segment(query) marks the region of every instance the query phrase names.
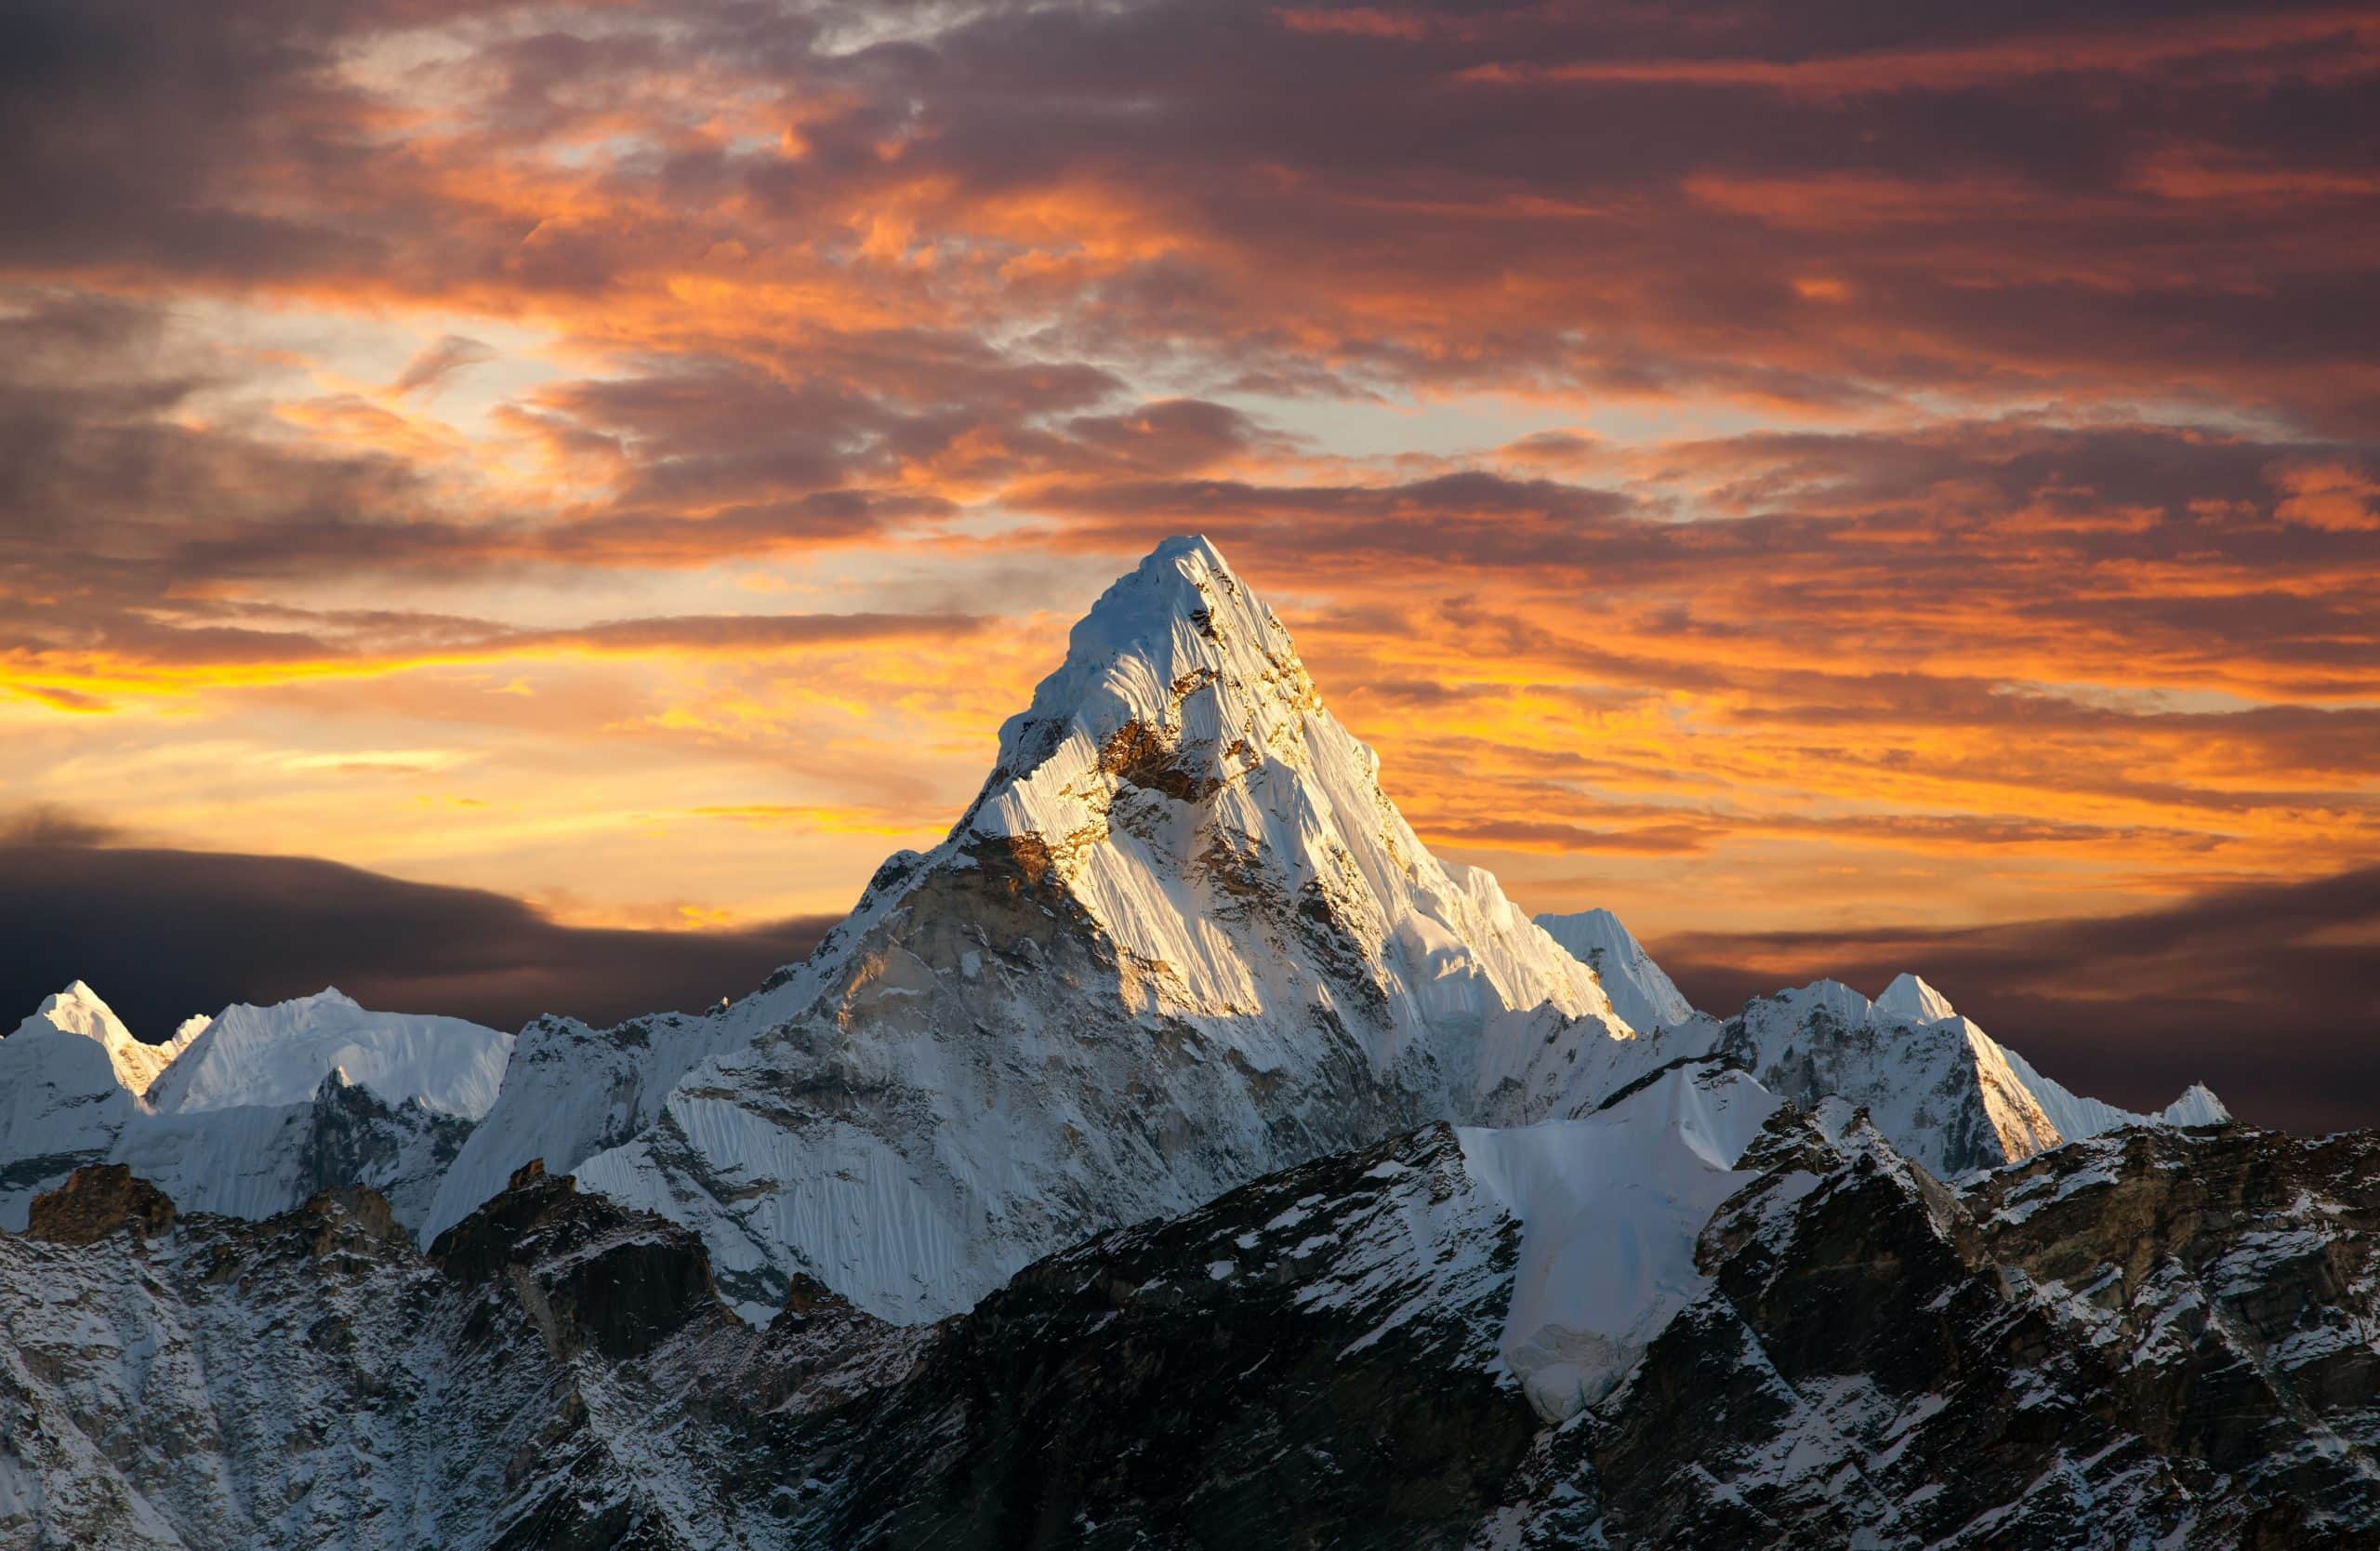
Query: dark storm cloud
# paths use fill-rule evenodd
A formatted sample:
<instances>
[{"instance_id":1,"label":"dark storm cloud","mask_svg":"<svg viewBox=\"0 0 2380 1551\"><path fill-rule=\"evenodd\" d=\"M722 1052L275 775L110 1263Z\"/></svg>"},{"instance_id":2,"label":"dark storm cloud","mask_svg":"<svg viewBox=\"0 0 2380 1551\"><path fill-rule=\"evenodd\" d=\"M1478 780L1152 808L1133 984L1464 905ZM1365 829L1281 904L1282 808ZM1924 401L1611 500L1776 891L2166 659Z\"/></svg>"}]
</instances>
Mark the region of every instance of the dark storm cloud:
<instances>
[{"instance_id":1,"label":"dark storm cloud","mask_svg":"<svg viewBox=\"0 0 2380 1551\"><path fill-rule=\"evenodd\" d=\"M90 846L104 834L51 816L14 826L0 848L0 1001L9 1025L73 978L87 980L143 1038L163 1039L182 1017L243 1001L266 1003L335 986L372 1008L458 1015L508 1030L545 1012L574 1014L602 1025L648 1011L697 1009L752 991L774 968L803 958L833 920L799 919L738 932L677 933L559 926L519 900L483 891L413 883L312 858Z\"/></svg>"},{"instance_id":2,"label":"dark storm cloud","mask_svg":"<svg viewBox=\"0 0 2380 1551\"><path fill-rule=\"evenodd\" d=\"M2363 305L2380 245L2369 99L2380 73L2380 30L2351 7L2213 6L2099 7L1410 7L1345 13L1236 0L1168 0L1122 7L982 6L951 20L916 11L887 44L883 9L677 3L640 14L560 8L516 26L487 7L462 31L437 137L390 136L403 87L337 67L374 42L465 8L251 0L205 9L111 4L19 7L0 39L14 167L0 259L30 273L161 272L231 285L343 284L431 296L613 298L715 249L733 266L774 250L826 256L893 309L926 300L997 330L1030 316L1061 347L1107 359L1204 355L1212 380L1532 382L1656 393L1714 391L1844 404L1900 391L2071 390L2257 398L2336 431L2369 419L2379 324ZM523 153L602 137L618 145L594 175L520 205L504 189ZM877 266L861 226L885 208L915 220L959 281ZM787 132L775 145L722 134L663 85L699 80L701 101L775 98ZM1094 207L1144 240L1086 268L1067 219ZM1023 205L1058 230L1020 236L1006 214ZM1006 260L1032 245L1071 261L1019 270Z\"/></svg>"},{"instance_id":3,"label":"dark storm cloud","mask_svg":"<svg viewBox=\"0 0 2380 1551\"><path fill-rule=\"evenodd\" d=\"M2339 305L2368 286L2380 225L2367 168L2375 33L2349 11L2159 9L2153 29L2114 12L1845 7L1819 19L1782 6L1693 16L1645 7L1395 13L1390 34L1282 25L1281 8L1199 2L1101 10L995 8L932 41L868 51L842 68L843 78L917 104L902 176L931 166L985 195L1065 179L1106 179L1186 234L1202 276L1153 312L1112 290L1110 324L1166 337L1202 328L1262 351L1279 301L1321 308L1343 369L1442 379L1531 373L1667 392L1718 388L1827 402L1859 397L1865 381L1979 389L1992 377L2102 385L2162 360L2212 391L2216 365L2254 368L2261 390L2326 414L2369 404L2370 310ZM1496 72L1514 60L1567 60L1569 73ZM1802 280L1822 280L1841 306L1814 305Z\"/></svg>"},{"instance_id":4,"label":"dark storm cloud","mask_svg":"<svg viewBox=\"0 0 2380 1551\"><path fill-rule=\"evenodd\" d=\"M1874 996L1900 971L1920 973L1995 1037L2071 1088L2134 1107L2161 1107L2190 1081L2205 1080L2242 1119L2306 1133L2380 1124L2380 869L2363 868L2306 882L2219 887L2169 908L2122 916L2022 922L1961 931L1886 928L1821 932L1677 935L1649 946L1695 1004L1726 1016L1751 997L1825 975Z\"/></svg>"},{"instance_id":5,"label":"dark storm cloud","mask_svg":"<svg viewBox=\"0 0 2380 1551\"><path fill-rule=\"evenodd\" d=\"M369 163L350 134L362 105L329 79L330 50L341 33L373 14L364 7L250 0L204 7L145 4L139 0L31 0L0 10L0 139L11 147L10 175L0 186L0 263L53 275L85 266L128 265L174 274L219 276L242 283L290 279L375 260L379 245L331 207L260 210L245 198L259 169L302 166L324 180L361 176Z\"/></svg>"}]
</instances>

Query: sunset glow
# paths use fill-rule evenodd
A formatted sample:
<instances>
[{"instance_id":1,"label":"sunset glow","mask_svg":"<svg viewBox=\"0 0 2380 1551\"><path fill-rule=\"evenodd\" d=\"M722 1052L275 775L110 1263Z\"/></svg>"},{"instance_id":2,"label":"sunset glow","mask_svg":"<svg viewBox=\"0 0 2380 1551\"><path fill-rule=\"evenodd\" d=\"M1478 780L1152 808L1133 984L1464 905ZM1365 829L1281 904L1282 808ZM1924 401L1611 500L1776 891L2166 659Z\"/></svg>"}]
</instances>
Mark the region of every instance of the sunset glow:
<instances>
[{"instance_id":1,"label":"sunset glow","mask_svg":"<svg viewBox=\"0 0 2380 1551\"><path fill-rule=\"evenodd\" d=\"M963 808L1075 616L1157 537L1204 531L1286 619L1330 705L1382 754L1385 785L1434 847L1491 868L1530 909L1620 908L1640 934L1971 924L2132 911L2380 862L2379 194L2371 129L2380 26L2360 7L2216 7L2146 29L2112 11L1273 7L296 6L245 1L123 17L78 7L15 40L0 270L0 785L10 805L144 846L302 855L521 896L564 922L703 930L844 909L887 850L931 842Z\"/></svg>"}]
</instances>

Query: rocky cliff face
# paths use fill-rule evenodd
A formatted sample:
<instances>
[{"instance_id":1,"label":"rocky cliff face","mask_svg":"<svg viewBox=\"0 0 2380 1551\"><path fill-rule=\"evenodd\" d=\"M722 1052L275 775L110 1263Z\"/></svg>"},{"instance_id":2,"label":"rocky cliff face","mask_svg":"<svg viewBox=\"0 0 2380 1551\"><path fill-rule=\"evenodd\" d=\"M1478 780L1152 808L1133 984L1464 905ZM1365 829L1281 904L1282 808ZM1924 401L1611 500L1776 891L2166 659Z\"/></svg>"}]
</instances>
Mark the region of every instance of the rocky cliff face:
<instances>
[{"instance_id":1,"label":"rocky cliff face","mask_svg":"<svg viewBox=\"0 0 2380 1551\"><path fill-rule=\"evenodd\" d=\"M929 1327L889 1325L805 1279L765 1328L733 1317L694 1235L533 1171L423 1253L368 1193L325 1196L266 1223L158 1214L126 1179L79 1177L67 1242L0 1238L0 1539L30 1545L868 1546L1611 1545L1616 1547L2372 1545L2380 1527L2380 1143L2362 1135L2307 1144L2244 1128L2128 1130L1949 1186L1901 1157L1861 1115L1780 1107L1735 1162L1733 1192L1697 1236L1686 1298L1606 1393L1554 1422L1506 1359L1506 1329L1545 1210L1525 1222L1465 1134L1442 1124L1256 1181L1178 1218L1105 1233L1036 1264L969 1312ZM1665 1076L1670 1084L1741 1080L1707 1066Z\"/></svg>"},{"instance_id":2,"label":"rocky cliff face","mask_svg":"<svg viewBox=\"0 0 2380 1551\"><path fill-rule=\"evenodd\" d=\"M1656 1343L1627 1393L1574 1435L1548 1439L1534 1479L1592 1470L1593 1508L1525 1517L1530 1529L1554 1535L1590 1512L1614 1544L1657 1546L1860 1544L1886 1545L2371 1544L2380 1529L2373 1454L2380 1373L2373 1341L2376 1152L2368 1137L2304 1145L2268 1133L2141 1131L2058 1151L1952 1191L1899 1159L1862 1121L1833 1144L1800 1119L1780 1122L1747 1163L1768 1167L1704 1232L1700 1251L1715 1286Z\"/></svg>"}]
</instances>

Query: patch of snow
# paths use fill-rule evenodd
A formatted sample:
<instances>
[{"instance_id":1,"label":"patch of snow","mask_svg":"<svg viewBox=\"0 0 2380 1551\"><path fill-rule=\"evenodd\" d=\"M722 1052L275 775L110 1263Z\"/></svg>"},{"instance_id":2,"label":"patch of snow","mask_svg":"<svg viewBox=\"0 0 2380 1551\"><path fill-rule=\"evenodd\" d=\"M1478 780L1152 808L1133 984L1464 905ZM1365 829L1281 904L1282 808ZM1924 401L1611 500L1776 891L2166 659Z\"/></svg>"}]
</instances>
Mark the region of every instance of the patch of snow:
<instances>
[{"instance_id":1,"label":"patch of snow","mask_svg":"<svg viewBox=\"0 0 2380 1551\"><path fill-rule=\"evenodd\" d=\"M1556 1421L1601 1399L1620 1383L1669 1320L1709 1284L1693 1265L1696 1238L1719 1205L1755 1176L1733 1167L1780 1102L1740 1071L1683 1067L1591 1118L1499 1130L1459 1131L1467 1170L1523 1225L1522 1249L1501 1352L1540 1414Z\"/></svg>"}]
</instances>

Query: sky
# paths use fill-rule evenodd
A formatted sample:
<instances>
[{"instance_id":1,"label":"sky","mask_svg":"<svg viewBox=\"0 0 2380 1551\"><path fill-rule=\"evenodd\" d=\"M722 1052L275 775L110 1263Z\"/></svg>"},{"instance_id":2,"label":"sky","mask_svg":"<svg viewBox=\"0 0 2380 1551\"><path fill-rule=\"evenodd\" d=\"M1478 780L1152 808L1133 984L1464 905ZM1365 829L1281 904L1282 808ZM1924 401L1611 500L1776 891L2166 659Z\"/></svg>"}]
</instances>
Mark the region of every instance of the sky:
<instances>
[{"instance_id":1,"label":"sky","mask_svg":"<svg viewBox=\"0 0 2380 1551\"><path fill-rule=\"evenodd\" d=\"M1289 624L1332 710L1381 751L1386 788L1435 850L1493 869L1530 909L1617 908L1709 1006L1832 969L1868 991L1913 966L2043 1067L2135 1103L2202 1073L2251 1116L2311 1126L2380 1119L2380 13L2279 4L1592 3L1329 7L1201 0L1113 4L459 4L450 0L32 1L0 23L0 910L19 922L0 993L84 975L114 1000L184 1011L315 986L512 1021L539 1007L612 1014L738 992L847 908L886 852L939 839L1089 601L1161 536L1204 531Z\"/></svg>"}]
</instances>

